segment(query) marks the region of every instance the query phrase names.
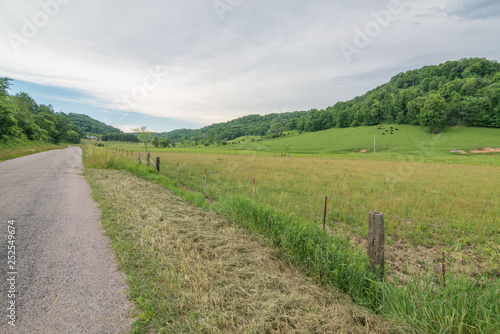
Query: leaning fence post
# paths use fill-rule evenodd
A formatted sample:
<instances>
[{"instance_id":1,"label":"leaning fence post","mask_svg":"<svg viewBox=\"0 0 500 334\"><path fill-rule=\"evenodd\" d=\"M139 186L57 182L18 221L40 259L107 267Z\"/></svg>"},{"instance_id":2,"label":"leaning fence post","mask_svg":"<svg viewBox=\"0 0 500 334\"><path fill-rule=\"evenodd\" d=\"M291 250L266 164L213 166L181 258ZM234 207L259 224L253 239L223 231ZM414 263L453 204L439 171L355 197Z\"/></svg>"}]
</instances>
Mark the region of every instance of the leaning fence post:
<instances>
[{"instance_id":1,"label":"leaning fence post","mask_svg":"<svg viewBox=\"0 0 500 334\"><path fill-rule=\"evenodd\" d=\"M142 155L140 151L138 156L139 164L142 164L142 160L140 159L142 159Z\"/></svg>"},{"instance_id":2,"label":"leaning fence post","mask_svg":"<svg viewBox=\"0 0 500 334\"><path fill-rule=\"evenodd\" d=\"M147 152L147 166L151 165L150 164L150 152Z\"/></svg>"},{"instance_id":3,"label":"leaning fence post","mask_svg":"<svg viewBox=\"0 0 500 334\"><path fill-rule=\"evenodd\" d=\"M156 167L158 174L160 171L160 157L157 157L156 160Z\"/></svg>"},{"instance_id":4,"label":"leaning fence post","mask_svg":"<svg viewBox=\"0 0 500 334\"><path fill-rule=\"evenodd\" d=\"M385 236L384 217L382 213L371 211L373 212L369 212L368 228L368 236L367 251L369 258L372 271L379 275L381 279L383 279L384 273L384 256Z\"/></svg>"}]
</instances>

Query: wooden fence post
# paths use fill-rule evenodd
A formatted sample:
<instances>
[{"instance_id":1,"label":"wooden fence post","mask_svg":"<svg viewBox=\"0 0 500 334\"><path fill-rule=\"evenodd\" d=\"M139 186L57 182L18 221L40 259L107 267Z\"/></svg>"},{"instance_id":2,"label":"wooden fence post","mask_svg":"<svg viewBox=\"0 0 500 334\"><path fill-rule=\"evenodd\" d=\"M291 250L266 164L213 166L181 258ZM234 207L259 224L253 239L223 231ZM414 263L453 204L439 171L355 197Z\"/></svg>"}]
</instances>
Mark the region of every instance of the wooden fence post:
<instances>
[{"instance_id":1,"label":"wooden fence post","mask_svg":"<svg viewBox=\"0 0 500 334\"><path fill-rule=\"evenodd\" d=\"M255 200L255 178L253 178L253 200Z\"/></svg>"},{"instance_id":2,"label":"wooden fence post","mask_svg":"<svg viewBox=\"0 0 500 334\"><path fill-rule=\"evenodd\" d=\"M179 163L177 162L176 176L176 180L178 181L179 169Z\"/></svg>"},{"instance_id":3,"label":"wooden fence post","mask_svg":"<svg viewBox=\"0 0 500 334\"><path fill-rule=\"evenodd\" d=\"M381 279L383 279L384 273L384 258L385 236L384 217L382 213L376 212L369 212L368 228L368 237L367 250L369 258L372 271L379 275Z\"/></svg>"},{"instance_id":4,"label":"wooden fence post","mask_svg":"<svg viewBox=\"0 0 500 334\"><path fill-rule=\"evenodd\" d=\"M156 167L158 174L160 171L160 157L157 157L156 160Z\"/></svg>"},{"instance_id":5,"label":"wooden fence post","mask_svg":"<svg viewBox=\"0 0 500 334\"><path fill-rule=\"evenodd\" d=\"M139 164L142 164L142 159L141 161L142 157L142 153L140 152L139 151L138 160L139 160Z\"/></svg>"},{"instance_id":6,"label":"wooden fence post","mask_svg":"<svg viewBox=\"0 0 500 334\"><path fill-rule=\"evenodd\" d=\"M326 224L327 210L328 196L326 196L325 199L324 214L323 225L323 229L326 229Z\"/></svg>"},{"instance_id":7,"label":"wooden fence post","mask_svg":"<svg viewBox=\"0 0 500 334\"><path fill-rule=\"evenodd\" d=\"M207 183L207 170L205 169L204 185L204 196L207 197L206 193Z\"/></svg>"},{"instance_id":8,"label":"wooden fence post","mask_svg":"<svg viewBox=\"0 0 500 334\"><path fill-rule=\"evenodd\" d=\"M148 152L147 155L147 166L151 165L150 164L150 152Z\"/></svg>"},{"instance_id":9,"label":"wooden fence post","mask_svg":"<svg viewBox=\"0 0 500 334\"><path fill-rule=\"evenodd\" d=\"M446 286L446 259L444 251L442 254L442 274L443 286Z\"/></svg>"}]
</instances>

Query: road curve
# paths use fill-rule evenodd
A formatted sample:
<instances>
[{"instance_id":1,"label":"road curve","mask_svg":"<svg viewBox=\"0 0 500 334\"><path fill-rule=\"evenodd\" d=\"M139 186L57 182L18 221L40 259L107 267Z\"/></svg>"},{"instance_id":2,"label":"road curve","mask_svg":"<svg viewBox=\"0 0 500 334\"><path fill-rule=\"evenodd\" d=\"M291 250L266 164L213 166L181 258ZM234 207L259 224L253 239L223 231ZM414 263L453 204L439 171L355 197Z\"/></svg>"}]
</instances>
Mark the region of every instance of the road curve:
<instances>
[{"instance_id":1,"label":"road curve","mask_svg":"<svg viewBox=\"0 0 500 334\"><path fill-rule=\"evenodd\" d=\"M126 333L131 331L132 318L127 317L134 306L127 300L124 274L117 270L114 254L108 246L109 241L100 228L100 212L91 196L91 190L83 177L82 152L79 147L69 147L63 150L48 151L0 163L0 305L0 333ZM8 247L15 245L15 254L8 252ZM8 243L9 230L15 238ZM15 300L15 311L10 305ZM15 257L15 263L7 262ZM11 321L14 312L15 322ZM14 222L9 226L9 219ZM9 274L13 269L15 274Z\"/></svg>"}]
</instances>

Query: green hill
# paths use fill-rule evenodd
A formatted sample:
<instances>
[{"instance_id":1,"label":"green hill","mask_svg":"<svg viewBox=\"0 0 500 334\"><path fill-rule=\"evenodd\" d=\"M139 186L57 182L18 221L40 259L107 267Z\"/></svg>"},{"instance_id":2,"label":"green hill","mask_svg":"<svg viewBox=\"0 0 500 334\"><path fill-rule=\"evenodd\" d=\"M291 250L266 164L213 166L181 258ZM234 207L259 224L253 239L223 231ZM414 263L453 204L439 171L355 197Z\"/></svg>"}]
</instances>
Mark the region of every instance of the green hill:
<instances>
[{"instance_id":1,"label":"green hill","mask_svg":"<svg viewBox=\"0 0 500 334\"><path fill-rule=\"evenodd\" d=\"M480 149L486 147L500 148L500 129L494 128L467 127L463 126L447 127L439 134L431 134L421 127L408 125L382 125L383 129L378 130L379 126L367 126L344 128L337 128L316 132L291 135L274 139L251 141L247 140L238 144L223 146L227 150L250 150L283 153L287 147L289 152L303 154L319 153L340 154L364 150L368 153L373 153L374 137L376 137L376 149L378 154L392 154L430 156L450 154L450 150L462 150L468 153L473 149ZM394 127L391 135L391 127Z\"/></svg>"},{"instance_id":2,"label":"green hill","mask_svg":"<svg viewBox=\"0 0 500 334\"><path fill-rule=\"evenodd\" d=\"M90 117L86 115L82 114L69 113L64 115L76 126L82 129L82 131L86 133L95 135L99 134L116 133L122 133L122 131Z\"/></svg>"}]
</instances>

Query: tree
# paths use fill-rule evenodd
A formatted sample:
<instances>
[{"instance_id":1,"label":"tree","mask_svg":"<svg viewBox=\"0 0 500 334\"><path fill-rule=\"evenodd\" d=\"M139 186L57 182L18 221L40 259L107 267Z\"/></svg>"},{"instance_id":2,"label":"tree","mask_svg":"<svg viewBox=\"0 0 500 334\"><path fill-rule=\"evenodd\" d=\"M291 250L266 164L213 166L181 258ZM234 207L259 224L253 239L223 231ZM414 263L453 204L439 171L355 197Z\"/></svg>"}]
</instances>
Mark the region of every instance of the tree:
<instances>
[{"instance_id":1,"label":"tree","mask_svg":"<svg viewBox=\"0 0 500 334\"><path fill-rule=\"evenodd\" d=\"M152 143L155 148L161 147L160 146L160 140L158 136L154 136L152 140Z\"/></svg>"},{"instance_id":2,"label":"tree","mask_svg":"<svg viewBox=\"0 0 500 334\"><path fill-rule=\"evenodd\" d=\"M170 140L168 138L164 137L163 136L160 140L160 146L163 148L165 148L169 146Z\"/></svg>"},{"instance_id":3,"label":"tree","mask_svg":"<svg viewBox=\"0 0 500 334\"><path fill-rule=\"evenodd\" d=\"M271 137L275 138L279 136L282 133L283 129L282 125L279 123L273 123L268 131L268 133Z\"/></svg>"},{"instance_id":4,"label":"tree","mask_svg":"<svg viewBox=\"0 0 500 334\"><path fill-rule=\"evenodd\" d=\"M443 129L446 121L446 102L444 98L438 93L434 93L429 95L424 98L423 105L417 117L422 127L423 126L429 126L430 133L436 133Z\"/></svg>"},{"instance_id":5,"label":"tree","mask_svg":"<svg viewBox=\"0 0 500 334\"><path fill-rule=\"evenodd\" d=\"M66 139L69 143L78 144L80 143L80 135L75 131L71 130L69 131L68 131L66 135Z\"/></svg>"},{"instance_id":6,"label":"tree","mask_svg":"<svg viewBox=\"0 0 500 334\"><path fill-rule=\"evenodd\" d=\"M145 126L140 127L142 128L137 128L132 130L136 133L140 141L144 144L147 153L147 148L149 143L153 137L154 136L154 132L149 131Z\"/></svg>"},{"instance_id":7,"label":"tree","mask_svg":"<svg viewBox=\"0 0 500 334\"><path fill-rule=\"evenodd\" d=\"M7 78L0 78L0 142L6 140L11 136L15 136L16 132L17 127L17 122L14 116L8 96L7 89L9 88L11 79Z\"/></svg>"}]
</instances>

